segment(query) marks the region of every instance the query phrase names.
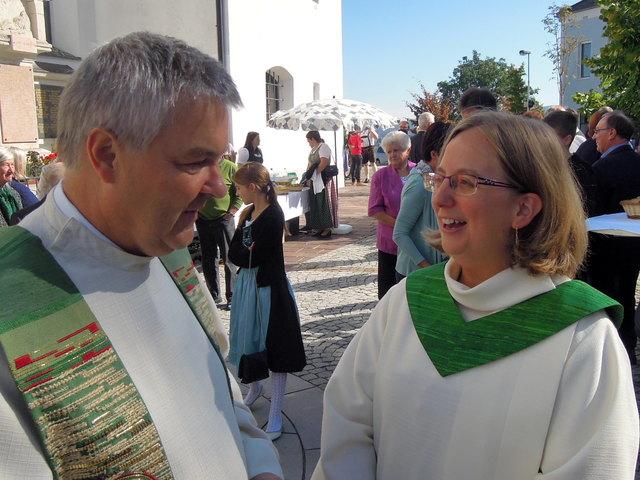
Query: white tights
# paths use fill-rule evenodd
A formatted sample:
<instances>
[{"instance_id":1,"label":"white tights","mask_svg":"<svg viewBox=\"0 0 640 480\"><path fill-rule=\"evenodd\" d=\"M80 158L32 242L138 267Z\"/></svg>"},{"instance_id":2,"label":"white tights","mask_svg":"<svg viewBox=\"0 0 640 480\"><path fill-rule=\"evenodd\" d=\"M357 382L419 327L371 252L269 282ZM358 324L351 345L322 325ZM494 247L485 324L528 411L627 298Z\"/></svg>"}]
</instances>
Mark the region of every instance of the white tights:
<instances>
[{"instance_id":1,"label":"white tights","mask_svg":"<svg viewBox=\"0 0 640 480\"><path fill-rule=\"evenodd\" d=\"M271 403L269 414L268 422L265 432L271 432L280 431L282 428L282 409L286 387L287 373L274 372L270 372L272 390ZM249 390L244 400L246 405L252 405L261 394L263 389L260 380L249 384Z\"/></svg>"},{"instance_id":2,"label":"white tights","mask_svg":"<svg viewBox=\"0 0 640 480\"><path fill-rule=\"evenodd\" d=\"M270 372L272 389L271 404L269 414L268 424L265 430L267 432L281 431L282 427L282 410L286 385L287 373L275 372Z\"/></svg>"}]
</instances>

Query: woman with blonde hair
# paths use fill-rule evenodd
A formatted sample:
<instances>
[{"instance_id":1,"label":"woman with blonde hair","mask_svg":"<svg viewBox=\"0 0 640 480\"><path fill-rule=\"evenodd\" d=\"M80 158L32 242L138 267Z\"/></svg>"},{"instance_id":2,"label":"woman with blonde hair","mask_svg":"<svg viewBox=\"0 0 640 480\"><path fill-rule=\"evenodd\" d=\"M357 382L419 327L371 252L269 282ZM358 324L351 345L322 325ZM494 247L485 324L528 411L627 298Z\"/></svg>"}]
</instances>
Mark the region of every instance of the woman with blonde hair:
<instances>
[{"instance_id":1,"label":"woman with blonde hair","mask_svg":"<svg viewBox=\"0 0 640 480\"><path fill-rule=\"evenodd\" d=\"M415 271L386 294L345 352L325 390L321 456L312 479L472 479L476 480L633 479L638 449L638 414L628 358L615 327L621 313L619 304L583 283L571 280L582 261L587 245L584 212L564 154L555 134L544 122L496 112L480 112L461 121L449 136L436 171L425 175L425 184L433 193L432 201L440 232L433 234L450 261Z\"/></svg>"}]
</instances>

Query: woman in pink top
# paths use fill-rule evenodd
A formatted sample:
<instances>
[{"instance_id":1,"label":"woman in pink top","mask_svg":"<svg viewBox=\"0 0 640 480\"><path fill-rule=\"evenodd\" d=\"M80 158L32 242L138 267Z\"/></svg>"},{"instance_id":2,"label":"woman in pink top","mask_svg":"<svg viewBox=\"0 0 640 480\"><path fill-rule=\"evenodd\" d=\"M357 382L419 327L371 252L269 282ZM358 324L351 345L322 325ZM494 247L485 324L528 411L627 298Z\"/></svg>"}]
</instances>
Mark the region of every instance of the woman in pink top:
<instances>
[{"instance_id":1,"label":"woman in pink top","mask_svg":"<svg viewBox=\"0 0 640 480\"><path fill-rule=\"evenodd\" d=\"M400 207L402 189L410 171L416 165L408 160L411 147L410 137L399 130L386 135L382 141L382 146L389 158L389 165L377 171L371 179L371 187L368 208L368 215L377 219L378 277L378 299L382 298L389 289L396 283L395 272L397 253L397 247L393 239L393 230Z\"/></svg>"}]
</instances>

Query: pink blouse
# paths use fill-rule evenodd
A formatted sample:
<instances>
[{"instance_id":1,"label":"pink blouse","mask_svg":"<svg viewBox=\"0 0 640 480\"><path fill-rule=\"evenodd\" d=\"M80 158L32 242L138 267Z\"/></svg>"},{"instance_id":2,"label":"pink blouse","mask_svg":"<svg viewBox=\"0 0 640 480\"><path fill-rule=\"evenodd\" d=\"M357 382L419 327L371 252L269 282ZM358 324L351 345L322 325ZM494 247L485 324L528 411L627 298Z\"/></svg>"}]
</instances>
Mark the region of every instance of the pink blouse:
<instances>
[{"instance_id":1,"label":"pink blouse","mask_svg":"<svg viewBox=\"0 0 640 480\"><path fill-rule=\"evenodd\" d=\"M402 189L404 185L400 177L395 169L390 165L378 170L372 177L371 181L370 194L368 206L368 215L372 216L379 212L384 212L396 219L400 208ZM397 255L397 246L393 240L393 228L378 221L377 230L377 248L386 253ZM416 165L408 161L408 169L410 170Z\"/></svg>"}]
</instances>

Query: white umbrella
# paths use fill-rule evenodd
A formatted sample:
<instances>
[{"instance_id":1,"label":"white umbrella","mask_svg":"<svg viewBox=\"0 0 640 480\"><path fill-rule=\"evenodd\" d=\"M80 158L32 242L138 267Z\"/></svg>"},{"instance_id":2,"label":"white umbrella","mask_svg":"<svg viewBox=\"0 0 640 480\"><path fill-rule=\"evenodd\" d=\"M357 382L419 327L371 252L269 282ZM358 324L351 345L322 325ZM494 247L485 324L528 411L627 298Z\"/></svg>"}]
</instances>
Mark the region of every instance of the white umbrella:
<instances>
[{"instance_id":1,"label":"white umbrella","mask_svg":"<svg viewBox=\"0 0 640 480\"><path fill-rule=\"evenodd\" d=\"M281 110L272 115L268 121L268 126L274 128L296 130L300 128L306 131L312 130L335 131L343 127L349 131L356 130L362 130L367 127L371 129L392 127L398 124L398 119L388 114L379 108L363 102L347 99L339 99L333 98L304 103L287 110Z\"/></svg>"}]
</instances>

